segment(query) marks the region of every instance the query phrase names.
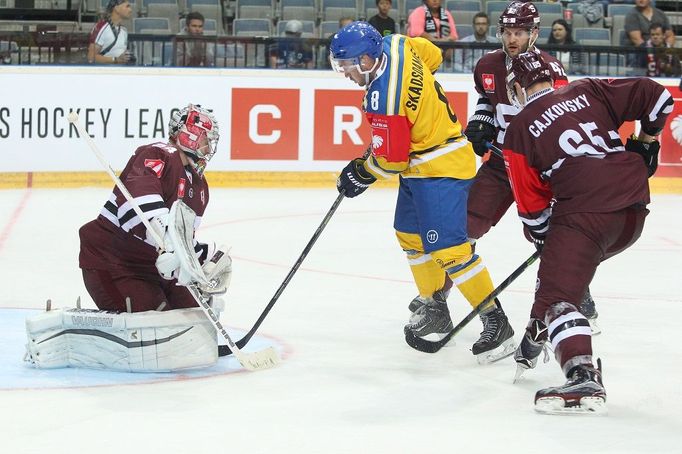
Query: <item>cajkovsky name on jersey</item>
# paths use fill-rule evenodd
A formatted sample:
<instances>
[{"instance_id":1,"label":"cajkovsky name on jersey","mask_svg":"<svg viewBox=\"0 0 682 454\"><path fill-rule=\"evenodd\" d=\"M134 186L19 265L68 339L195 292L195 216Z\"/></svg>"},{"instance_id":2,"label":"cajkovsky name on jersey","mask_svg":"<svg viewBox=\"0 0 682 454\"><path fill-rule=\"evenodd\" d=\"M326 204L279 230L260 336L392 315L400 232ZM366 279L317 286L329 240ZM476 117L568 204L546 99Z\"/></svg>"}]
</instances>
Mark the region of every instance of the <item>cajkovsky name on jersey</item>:
<instances>
[{"instance_id":1,"label":"cajkovsky name on jersey","mask_svg":"<svg viewBox=\"0 0 682 454\"><path fill-rule=\"evenodd\" d=\"M575 112L590 106L589 102L586 95L582 94L570 100L562 101L554 104L547 109L540 115L540 119L536 119L528 128L529 132L536 138L540 137L543 131L546 129L555 121L560 117L569 112Z\"/></svg>"}]
</instances>

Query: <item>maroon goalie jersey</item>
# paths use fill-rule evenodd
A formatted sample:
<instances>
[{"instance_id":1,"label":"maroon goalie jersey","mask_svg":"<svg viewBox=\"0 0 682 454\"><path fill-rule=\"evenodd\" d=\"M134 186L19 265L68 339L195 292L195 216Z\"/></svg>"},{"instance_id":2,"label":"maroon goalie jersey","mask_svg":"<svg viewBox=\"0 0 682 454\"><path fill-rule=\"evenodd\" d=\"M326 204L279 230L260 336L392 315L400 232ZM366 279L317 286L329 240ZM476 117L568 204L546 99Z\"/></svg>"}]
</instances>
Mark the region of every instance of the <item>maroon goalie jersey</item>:
<instances>
[{"instance_id":1,"label":"maroon goalie jersey","mask_svg":"<svg viewBox=\"0 0 682 454\"><path fill-rule=\"evenodd\" d=\"M521 110L510 100L506 85L507 70L506 65L506 55L503 50L499 49L488 53L481 58L474 69L474 83L479 96L474 114L469 120L479 120L493 124L498 129L494 144L499 147L504 143L505 132L512 118ZM539 51L543 58L550 66L555 83L555 89L567 84L568 80L563 67L559 61L544 51ZM490 163L502 169L502 160L491 154Z\"/></svg>"},{"instance_id":2,"label":"maroon goalie jersey","mask_svg":"<svg viewBox=\"0 0 682 454\"><path fill-rule=\"evenodd\" d=\"M521 219L530 230L542 234L548 225L549 217L581 212L613 212L633 205L649 203L649 191L646 166L640 154L626 151L618 132L619 127L626 121L640 120L643 131L657 131L663 128L673 103L670 93L661 85L646 78L609 80L583 79L557 90L533 99L510 123L503 147L505 162Z\"/></svg>"},{"instance_id":3,"label":"maroon goalie jersey","mask_svg":"<svg viewBox=\"0 0 682 454\"><path fill-rule=\"evenodd\" d=\"M179 199L186 203L196 214L195 229L197 228L209 199L208 185L204 177L182 163L179 150L166 143L157 143L139 147L119 177L147 219L166 214L174 202ZM127 270L142 276L159 277L154 263L158 255L155 247L147 238L145 226L117 187L115 188L97 218L81 227L79 231L81 246L79 258L79 266L86 269Z\"/></svg>"}]
</instances>

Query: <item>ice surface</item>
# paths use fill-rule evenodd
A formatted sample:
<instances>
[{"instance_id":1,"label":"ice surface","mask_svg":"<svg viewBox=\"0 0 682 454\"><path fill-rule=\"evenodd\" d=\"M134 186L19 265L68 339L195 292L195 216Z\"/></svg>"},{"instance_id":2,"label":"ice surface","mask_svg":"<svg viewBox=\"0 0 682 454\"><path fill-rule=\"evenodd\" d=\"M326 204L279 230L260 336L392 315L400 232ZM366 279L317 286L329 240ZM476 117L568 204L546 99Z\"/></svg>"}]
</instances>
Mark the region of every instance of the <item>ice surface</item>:
<instances>
[{"instance_id":1,"label":"ice surface","mask_svg":"<svg viewBox=\"0 0 682 454\"><path fill-rule=\"evenodd\" d=\"M221 374L198 379L136 384L120 379L120 385L58 389L27 380L27 389L0 389L0 445L3 453L239 453L413 453L417 452L504 453L679 453L682 440L682 367L679 336L682 313L682 196L655 196L642 238L630 250L602 264L591 287L604 333L594 339L595 353L603 359L609 410L608 417L558 417L537 415L531 406L535 390L565 381L555 361L540 365L513 386L515 364L510 358L486 367L478 366L469 349L482 327L475 319L449 346L432 355L416 352L404 344L402 328L408 317L407 305L416 292L407 263L393 234L392 216L396 190L371 189L358 198L345 200L260 329L262 334L275 339L288 350L281 365L265 372ZM215 189L198 237L233 245L234 273L223 323L248 330L285 277L336 197L336 190L252 189ZM79 226L95 217L110 192L103 189L0 191L0 271L2 286L0 308L41 309L49 297L55 307L71 306L81 294L84 307L93 307L84 289L77 264ZM512 211L476 247L498 283L532 253L532 246L522 238L520 222ZM532 266L500 297L519 337L529 314L537 265ZM21 332L21 317L6 315L17 310L0 310L4 325L3 348L21 351L12 332ZM470 309L455 290L449 300L454 322L461 320Z\"/></svg>"}]
</instances>

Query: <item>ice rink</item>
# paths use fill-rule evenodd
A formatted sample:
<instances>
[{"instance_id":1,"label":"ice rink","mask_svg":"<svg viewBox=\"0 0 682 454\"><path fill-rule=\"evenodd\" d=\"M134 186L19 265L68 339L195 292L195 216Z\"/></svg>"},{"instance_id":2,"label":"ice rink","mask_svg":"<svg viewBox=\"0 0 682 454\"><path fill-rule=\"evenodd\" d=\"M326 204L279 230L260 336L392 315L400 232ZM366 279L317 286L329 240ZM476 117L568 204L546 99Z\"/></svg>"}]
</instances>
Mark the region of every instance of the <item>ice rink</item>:
<instances>
[{"instance_id":1,"label":"ice rink","mask_svg":"<svg viewBox=\"0 0 682 454\"><path fill-rule=\"evenodd\" d=\"M595 354L602 357L609 415L604 417L560 417L535 414L532 404L536 389L565 382L555 359L527 373L521 382L512 384L516 364L509 358L485 367L477 364L469 349L482 327L476 319L437 354L418 353L404 343L402 329L409 316L407 305L416 292L407 263L391 229L395 189L372 189L358 198L345 200L258 332L260 341L275 343L285 356L275 369L259 372L237 371L233 360L221 359L215 370L204 376L181 376L151 382L123 373L95 372L109 383L90 387L86 372L71 371L67 382L64 371L37 371L22 365L23 320L17 309L41 309L49 297L57 307L71 307L80 294L84 307L94 307L82 285L78 263L78 227L97 215L110 189L0 190L0 251L2 352L0 395L0 453L30 453L333 453L682 453L682 359L679 336L682 319L682 195L654 195L643 236L630 250L602 264L591 287L603 333L594 339ZM268 189L214 189L198 238L231 244L235 270L222 323L247 331L271 298L336 197L335 189L322 190ZM522 237L520 220L510 211L500 224L477 245L496 283L500 282L534 251ZM519 340L530 310L537 266L532 266L500 296ZM471 309L455 290L448 299L455 324Z\"/></svg>"}]
</instances>

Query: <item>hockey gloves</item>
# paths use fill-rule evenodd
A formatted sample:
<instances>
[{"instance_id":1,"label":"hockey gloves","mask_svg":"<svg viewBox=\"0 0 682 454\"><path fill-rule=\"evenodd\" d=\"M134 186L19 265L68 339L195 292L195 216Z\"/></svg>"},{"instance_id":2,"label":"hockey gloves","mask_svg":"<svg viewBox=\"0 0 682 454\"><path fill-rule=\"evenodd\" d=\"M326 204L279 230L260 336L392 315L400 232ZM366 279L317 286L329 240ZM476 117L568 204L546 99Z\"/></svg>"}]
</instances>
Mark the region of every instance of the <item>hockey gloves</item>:
<instances>
[{"instance_id":1,"label":"hockey gloves","mask_svg":"<svg viewBox=\"0 0 682 454\"><path fill-rule=\"evenodd\" d=\"M535 247L538 252L542 252L543 246L544 248L545 235L531 230L526 226L524 225L523 231L525 236L527 240L533 243Z\"/></svg>"},{"instance_id":2,"label":"hockey gloves","mask_svg":"<svg viewBox=\"0 0 682 454\"><path fill-rule=\"evenodd\" d=\"M493 142L496 135L496 130L494 126L488 122L479 120L473 120L468 123L464 133L472 144L475 153L479 156L484 156L488 151L488 147L486 142Z\"/></svg>"},{"instance_id":3,"label":"hockey gloves","mask_svg":"<svg viewBox=\"0 0 682 454\"><path fill-rule=\"evenodd\" d=\"M625 147L627 151L638 153L643 158L648 170L648 177L653 176L657 169L658 163L658 156L660 148L660 144L658 141L654 141L647 143L637 140L634 135L627 140Z\"/></svg>"},{"instance_id":4,"label":"hockey gloves","mask_svg":"<svg viewBox=\"0 0 682 454\"><path fill-rule=\"evenodd\" d=\"M202 269L206 277L208 284L198 284L202 293L211 295L224 294L229 286L231 280L232 266L232 260L228 253L229 249L226 245L222 245L213 253L212 257L203 264Z\"/></svg>"},{"instance_id":5,"label":"hockey gloves","mask_svg":"<svg viewBox=\"0 0 682 454\"><path fill-rule=\"evenodd\" d=\"M364 167L365 160L361 158L357 158L350 161L348 165L343 169L337 180L337 188L339 192L344 194L345 197L352 198L364 192L370 185L376 181L376 178L367 171Z\"/></svg>"}]
</instances>

